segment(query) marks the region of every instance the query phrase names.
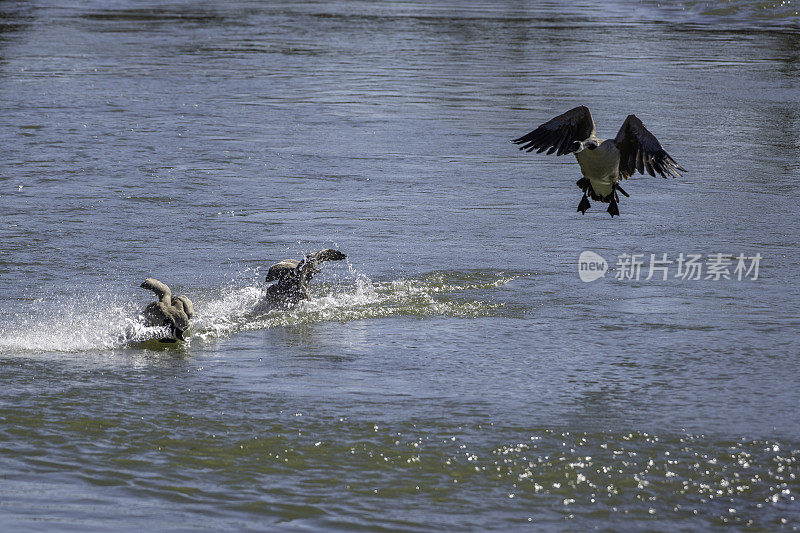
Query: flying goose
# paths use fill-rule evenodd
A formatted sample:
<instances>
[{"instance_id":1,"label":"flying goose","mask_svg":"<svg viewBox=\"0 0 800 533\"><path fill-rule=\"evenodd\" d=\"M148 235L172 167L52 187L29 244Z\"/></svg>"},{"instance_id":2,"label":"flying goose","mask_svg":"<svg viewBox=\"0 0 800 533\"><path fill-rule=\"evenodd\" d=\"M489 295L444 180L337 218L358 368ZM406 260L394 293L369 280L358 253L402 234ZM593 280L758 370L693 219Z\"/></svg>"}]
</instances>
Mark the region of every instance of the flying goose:
<instances>
[{"instance_id":1,"label":"flying goose","mask_svg":"<svg viewBox=\"0 0 800 533\"><path fill-rule=\"evenodd\" d=\"M333 261L344 260L347 256L343 253L334 249L327 249L314 253L308 254L300 261L288 259L279 262L271 266L266 277L266 282L277 281L267 289L267 296L271 301L288 306L293 305L303 300L312 300L309 285L313 276L321 271L321 264L326 261Z\"/></svg>"},{"instance_id":2,"label":"flying goose","mask_svg":"<svg viewBox=\"0 0 800 533\"><path fill-rule=\"evenodd\" d=\"M606 211L613 217L619 215L617 191L629 198L628 193L622 189L618 183L621 178L627 179L636 172L663 176L682 177L679 171L686 172L663 148L657 139L646 128L640 119L632 114L628 116L614 139L601 139L596 136L595 124L588 107L579 106L548 121L529 133L511 141L529 152L536 149L538 154L546 150L548 155L554 153L559 156L573 152L584 176L576 184L584 192L577 209L583 215L590 206L587 196L610 205Z\"/></svg>"},{"instance_id":3,"label":"flying goose","mask_svg":"<svg viewBox=\"0 0 800 533\"><path fill-rule=\"evenodd\" d=\"M148 278L141 284L141 288L154 291L159 301L153 302L146 307L143 313L147 326L168 326L172 334L179 340L185 340L185 333L189 326L189 321L194 315L193 305L190 299L183 295L173 297L167 285L153 278Z\"/></svg>"}]
</instances>

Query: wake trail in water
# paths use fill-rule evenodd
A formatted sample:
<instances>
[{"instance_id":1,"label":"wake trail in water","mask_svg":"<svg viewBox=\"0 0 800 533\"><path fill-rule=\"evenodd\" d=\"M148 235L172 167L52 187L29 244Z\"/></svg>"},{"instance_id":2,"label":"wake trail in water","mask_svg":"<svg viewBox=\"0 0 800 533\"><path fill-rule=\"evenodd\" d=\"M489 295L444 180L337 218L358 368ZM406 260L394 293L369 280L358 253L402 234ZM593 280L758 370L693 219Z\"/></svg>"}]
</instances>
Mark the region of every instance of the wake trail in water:
<instances>
[{"instance_id":1,"label":"wake trail in water","mask_svg":"<svg viewBox=\"0 0 800 533\"><path fill-rule=\"evenodd\" d=\"M499 314L504 304L491 301L488 293L525 274L510 274L496 271L434 272L415 277L376 282L352 270L341 279L312 286L314 300L301 303L291 308L268 305L265 300L266 286L252 282L239 286L234 284L191 292L196 314L190 328L191 336L188 343L170 345L181 348L230 336L238 332L325 321L347 321L389 317L441 317L473 318ZM95 294L90 296L76 295L69 302L38 300L9 315L10 319L0 326L0 354L97 351L134 347L153 347L156 340L169 336L168 328L144 326L140 313L149 300L141 297Z\"/></svg>"}]
</instances>

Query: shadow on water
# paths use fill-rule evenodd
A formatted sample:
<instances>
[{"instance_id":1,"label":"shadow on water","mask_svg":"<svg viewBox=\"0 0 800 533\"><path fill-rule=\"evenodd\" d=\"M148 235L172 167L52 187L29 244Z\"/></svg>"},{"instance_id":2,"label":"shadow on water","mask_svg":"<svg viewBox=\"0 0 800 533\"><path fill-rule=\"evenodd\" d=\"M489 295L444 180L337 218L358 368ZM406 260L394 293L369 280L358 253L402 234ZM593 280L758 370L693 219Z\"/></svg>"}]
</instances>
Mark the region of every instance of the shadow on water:
<instances>
[{"instance_id":1,"label":"shadow on water","mask_svg":"<svg viewBox=\"0 0 800 533\"><path fill-rule=\"evenodd\" d=\"M0 66L5 60L4 48L26 29L33 17L29 9L22 6L12 6L0 1Z\"/></svg>"},{"instance_id":2,"label":"shadow on water","mask_svg":"<svg viewBox=\"0 0 800 533\"><path fill-rule=\"evenodd\" d=\"M142 25L151 25L191 23L196 24L213 24L223 22L226 18L217 11L192 4L182 6L174 5L169 8L154 6L147 8L99 9L86 12L79 16L85 20L92 21L110 22L115 23L107 26L119 32L121 28L126 28L125 23L131 23L136 30L143 29Z\"/></svg>"}]
</instances>

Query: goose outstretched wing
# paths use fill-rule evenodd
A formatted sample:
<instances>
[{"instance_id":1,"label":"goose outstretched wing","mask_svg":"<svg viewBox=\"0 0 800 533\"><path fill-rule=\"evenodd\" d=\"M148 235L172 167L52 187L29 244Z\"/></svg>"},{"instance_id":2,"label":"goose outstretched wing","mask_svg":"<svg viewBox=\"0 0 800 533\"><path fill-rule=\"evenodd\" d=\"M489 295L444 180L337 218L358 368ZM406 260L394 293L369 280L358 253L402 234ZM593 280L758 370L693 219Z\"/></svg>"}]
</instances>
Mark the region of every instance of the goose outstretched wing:
<instances>
[{"instance_id":1,"label":"goose outstretched wing","mask_svg":"<svg viewBox=\"0 0 800 533\"><path fill-rule=\"evenodd\" d=\"M306 255L306 260L309 261L321 262L328 261L333 261L346 259L347 256L343 253L337 250L333 249L325 249L314 253Z\"/></svg>"},{"instance_id":2,"label":"goose outstretched wing","mask_svg":"<svg viewBox=\"0 0 800 533\"><path fill-rule=\"evenodd\" d=\"M347 256L343 253L334 249L327 249L306 255L300 262L297 267L297 270L309 280L317 273L320 272L321 264L326 261L336 261L346 259Z\"/></svg>"},{"instance_id":3,"label":"goose outstretched wing","mask_svg":"<svg viewBox=\"0 0 800 533\"><path fill-rule=\"evenodd\" d=\"M652 177L658 174L662 177L681 177L680 171L686 172L663 148L660 143L652 133L647 130L642 121L632 114L627 117L614 140L620 154L619 172L621 177L628 178L638 171L643 174L647 171Z\"/></svg>"},{"instance_id":4,"label":"goose outstretched wing","mask_svg":"<svg viewBox=\"0 0 800 533\"><path fill-rule=\"evenodd\" d=\"M511 140L513 143L521 145L520 150L526 149L529 152L536 149L538 154L546 150L548 155L554 153L558 156L573 152L572 145L575 141L584 141L595 133L595 125L589 109L585 106L579 106L560 115L541 125L529 133L519 138Z\"/></svg>"},{"instance_id":5,"label":"goose outstretched wing","mask_svg":"<svg viewBox=\"0 0 800 533\"><path fill-rule=\"evenodd\" d=\"M153 278L147 278L140 286L140 287L154 292L159 300L168 304L171 304L171 292L169 287L165 284Z\"/></svg>"},{"instance_id":6,"label":"goose outstretched wing","mask_svg":"<svg viewBox=\"0 0 800 533\"><path fill-rule=\"evenodd\" d=\"M314 253L308 254L300 261L288 259L279 262L270 267L266 279L267 282L292 278L299 279L299 277L305 275L308 279L319 271L319 266L321 262L342 260L348 257L343 253L334 249L326 249Z\"/></svg>"}]
</instances>

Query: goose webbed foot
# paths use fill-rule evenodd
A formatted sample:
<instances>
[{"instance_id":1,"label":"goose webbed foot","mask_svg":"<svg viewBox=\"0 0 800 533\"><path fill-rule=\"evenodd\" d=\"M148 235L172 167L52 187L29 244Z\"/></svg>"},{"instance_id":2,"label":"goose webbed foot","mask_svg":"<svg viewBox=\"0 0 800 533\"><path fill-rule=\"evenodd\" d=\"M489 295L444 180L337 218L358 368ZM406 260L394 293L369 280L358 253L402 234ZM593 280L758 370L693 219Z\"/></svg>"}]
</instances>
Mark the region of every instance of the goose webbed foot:
<instances>
[{"instance_id":1,"label":"goose webbed foot","mask_svg":"<svg viewBox=\"0 0 800 533\"><path fill-rule=\"evenodd\" d=\"M589 202L587 197L586 194L584 194L578 206L577 211L583 213L581 214L585 214L586 210L588 210L590 206L590 202Z\"/></svg>"},{"instance_id":2,"label":"goose webbed foot","mask_svg":"<svg viewBox=\"0 0 800 533\"><path fill-rule=\"evenodd\" d=\"M617 184L615 184L615 190L618 191L626 197L630 197L630 196L622 187Z\"/></svg>"},{"instance_id":3,"label":"goose webbed foot","mask_svg":"<svg viewBox=\"0 0 800 533\"><path fill-rule=\"evenodd\" d=\"M615 215L618 216L620 214L618 209L617 202L612 198L613 199L609 202L609 206L607 210L607 212L611 215L612 219Z\"/></svg>"}]
</instances>

